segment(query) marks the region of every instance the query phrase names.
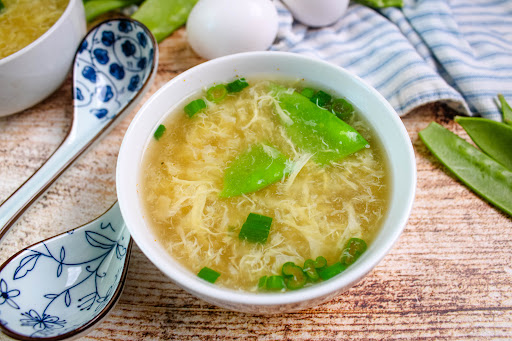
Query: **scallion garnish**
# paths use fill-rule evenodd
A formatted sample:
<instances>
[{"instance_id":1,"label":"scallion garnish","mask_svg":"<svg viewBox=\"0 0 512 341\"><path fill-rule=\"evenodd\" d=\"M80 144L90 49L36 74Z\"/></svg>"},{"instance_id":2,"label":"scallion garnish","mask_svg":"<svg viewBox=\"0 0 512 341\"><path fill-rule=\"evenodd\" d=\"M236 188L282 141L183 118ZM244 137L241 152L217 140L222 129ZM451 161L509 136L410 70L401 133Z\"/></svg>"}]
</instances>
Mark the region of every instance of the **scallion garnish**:
<instances>
[{"instance_id":1,"label":"scallion garnish","mask_svg":"<svg viewBox=\"0 0 512 341\"><path fill-rule=\"evenodd\" d=\"M325 268L327 266L327 262L326 258L322 256L318 256L315 261L315 265L314 265L317 270Z\"/></svg>"},{"instance_id":2,"label":"scallion garnish","mask_svg":"<svg viewBox=\"0 0 512 341\"><path fill-rule=\"evenodd\" d=\"M222 84L219 84L208 89L206 95L206 99L211 102L218 103L225 98L228 92L226 85Z\"/></svg>"},{"instance_id":3,"label":"scallion garnish","mask_svg":"<svg viewBox=\"0 0 512 341\"><path fill-rule=\"evenodd\" d=\"M261 289L259 290L265 289L267 280L267 276L263 276L259 279L258 284L258 289Z\"/></svg>"},{"instance_id":4,"label":"scallion garnish","mask_svg":"<svg viewBox=\"0 0 512 341\"><path fill-rule=\"evenodd\" d=\"M342 98L337 98L339 99L335 99L332 103L331 110L337 117L341 119L345 119L349 117L353 114L354 110L353 106L346 100Z\"/></svg>"},{"instance_id":5,"label":"scallion garnish","mask_svg":"<svg viewBox=\"0 0 512 341\"><path fill-rule=\"evenodd\" d=\"M346 269L346 266L342 264L339 262L333 264L317 271L321 279L326 280L327 280L337 275L342 272Z\"/></svg>"},{"instance_id":6,"label":"scallion garnish","mask_svg":"<svg viewBox=\"0 0 512 341\"><path fill-rule=\"evenodd\" d=\"M282 276L275 275L273 276L269 276L266 280L266 286L265 286L267 290L281 290L285 288L285 284L284 279Z\"/></svg>"},{"instance_id":7,"label":"scallion garnish","mask_svg":"<svg viewBox=\"0 0 512 341\"><path fill-rule=\"evenodd\" d=\"M250 213L247 218L240 231L239 235L239 239L244 240L251 242L264 244L267 240L269 234L270 228L272 222L272 218L262 215L254 213Z\"/></svg>"},{"instance_id":8,"label":"scallion garnish","mask_svg":"<svg viewBox=\"0 0 512 341\"><path fill-rule=\"evenodd\" d=\"M190 117L194 116L195 114L205 108L206 108L206 104L203 99L199 99L195 100L186 105L184 108L185 113Z\"/></svg>"},{"instance_id":9,"label":"scallion garnish","mask_svg":"<svg viewBox=\"0 0 512 341\"><path fill-rule=\"evenodd\" d=\"M2 1L3 0L0 0L0 11L2 11L5 7Z\"/></svg>"},{"instance_id":10,"label":"scallion garnish","mask_svg":"<svg viewBox=\"0 0 512 341\"><path fill-rule=\"evenodd\" d=\"M154 133L154 138L157 140L159 140L163 135L166 130L166 127L162 124L158 126L158 127Z\"/></svg>"},{"instance_id":11,"label":"scallion garnish","mask_svg":"<svg viewBox=\"0 0 512 341\"><path fill-rule=\"evenodd\" d=\"M245 79L246 78L240 78L226 85L227 91L231 93L235 92L239 92L243 90L245 87L249 86L249 85Z\"/></svg>"},{"instance_id":12,"label":"scallion garnish","mask_svg":"<svg viewBox=\"0 0 512 341\"><path fill-rule=\"evenodd\" d=\"M311 260L313 259L309 259L305 261L303 270L304 272L311 281L317 281L319 278L319 276L315 266L315 261Z\"/></svg>"},{"instance_id":13,"label":"scallion garnish","mask_svg":"<svg viewBox=\"0 0 512 341\"><path fill-rule=\"evenodd\" d=\"M215 283L215 282L218 278L220 275L220 273L207 267L203 267L199 272L197 275L199 277L211 283Z\"/></svg>"},{"instance_id":14,"label":"scallion garnish","mask_svg":"<svg viewBox=\"0 0 512 341\"><path fill-rule=\"evenodd\" d=\"M350 238L343 249L340 262L345 265L350 265L354 263L367 249L367 245L364 240L357 238Z\"/></svg>"},{"instance_id":15,"label":"scallion garnish","mask_svg":"<svg viewBox=\"0 0 512 341\"><path fill-rule=\"evenodd\" d=\"M287 288L293 290L301 288L305 285L306 281L306 276L301 267L292 262L286 262L282 268L282 272L284 279Z\"/></svg>"},{"instance_id":16,"label":"scallion garnish","mask_svg":"<svg viewBox=\"0 0 512 341\"><path fill-rule=\"evenodd\" d=\"M330 102L332 97L328 94L325 92L321 90L320 90L314 94L310 99L310 101L316 104L320 107L324 107Z\"/></svg>"},{"instance_id":17,"label":"scallion garnish","mask_svg":"<svg viewBox=\"0 0 512 341\"><path fill-rule=\"evenodd\" d=\"M315 90L311 88L304 88L301 92L302 95L310 99L314 96L315 92Z\"/></svg>"}]
</instances>

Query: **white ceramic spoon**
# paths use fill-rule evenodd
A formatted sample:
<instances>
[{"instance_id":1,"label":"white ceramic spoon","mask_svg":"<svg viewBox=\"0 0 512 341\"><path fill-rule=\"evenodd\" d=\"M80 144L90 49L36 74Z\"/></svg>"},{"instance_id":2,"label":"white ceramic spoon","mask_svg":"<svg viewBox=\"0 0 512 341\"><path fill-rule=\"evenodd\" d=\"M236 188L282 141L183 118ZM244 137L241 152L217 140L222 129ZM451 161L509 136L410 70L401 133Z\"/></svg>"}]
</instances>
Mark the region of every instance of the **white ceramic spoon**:
<instances>
[{"instance_id":1,"label":"white ceramic spoon","mask_svg":"<svg viewBox=\"0 0 512 341\"><path fill-rule=\"evenodd\" d=\"M116 203L103 215L90 223L28 247L13 256L0 267L0 328L5 334L20 340L60 340L84 334L105 317L120 297L127 271L132 241ZM114 126L127 113L132 109L148 89L156 73L158 56L157 43L147 28L136 21L125 19L117 19L104 22L92 29L82 42L76 54L73 75L74 114L72 127L65 140L44 165L0 206L0 239L23 213L52 183L59 175L91 145Z\"/></svg>"},{"instance_id":2,"label":"white ceramic spoon","mask_svg":"<svg viewBox=\"0 0 512 341\"><path fill-rule=\"evenodd\" d=\"M0 206L0 240L15 223L29 206L80 156L96 141L105 134L128 113L132 110L148 89L156 73L158 56L158 46L153 36L143 24L131 19L115 19L103 22L91 30L83 40L75 56L73 72L73 88L74 110L72 126L64 141L39 170L35 173Z\"/></svg>"}]
</instances>

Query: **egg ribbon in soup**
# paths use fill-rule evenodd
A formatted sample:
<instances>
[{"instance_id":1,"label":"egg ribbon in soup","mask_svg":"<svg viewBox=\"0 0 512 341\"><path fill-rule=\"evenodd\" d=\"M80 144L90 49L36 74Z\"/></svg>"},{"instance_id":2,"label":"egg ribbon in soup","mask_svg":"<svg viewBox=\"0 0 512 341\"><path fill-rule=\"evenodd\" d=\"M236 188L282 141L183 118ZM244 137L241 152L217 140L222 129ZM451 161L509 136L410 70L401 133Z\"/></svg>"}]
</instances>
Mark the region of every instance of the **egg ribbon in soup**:
<instances>
[{"instance_id":1,"label":"egg ribbon in soup","mask_svg":"<svg viewBox=\"0 0 512 341\"><path fill-rule=\"evenodd\" d=\"M333 277L355 261L373 239L379 228L387 208L389 174L384 152L370 126L346 99L332 99L330 95L292 82L247 81L240 79L227 85L219 84L186 100L182 106L165 120L148 146L143 160L141 198L150 224L169 253L192 271L204 279L225 287L249 291L297 289ZM318 118L311 115L318 110L323 111ZM311 137L312 133L323 138Z\"/></svg>"}]
</instances>

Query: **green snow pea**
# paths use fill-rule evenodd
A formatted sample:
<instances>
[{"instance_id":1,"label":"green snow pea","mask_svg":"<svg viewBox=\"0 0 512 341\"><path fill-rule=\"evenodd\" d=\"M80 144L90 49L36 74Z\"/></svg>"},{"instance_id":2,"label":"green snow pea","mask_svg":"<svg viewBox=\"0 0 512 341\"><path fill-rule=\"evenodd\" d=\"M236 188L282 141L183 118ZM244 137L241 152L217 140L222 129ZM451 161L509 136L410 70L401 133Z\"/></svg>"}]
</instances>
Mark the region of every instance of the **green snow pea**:
<instances>
[{"instance_id":1,"label":"green snow pea","mask_svg":"<svg viewBox=\"0 0 512 341\"><path fill-rule=\"evenodd\" d=\"M146 0L132 16L132 18L138 20L147 26L154 35L157 41L160 42L174 31L185 23L190 12L198 0Z\"/></svg>"},{"instance_id":2,"label":"green snow pea","mask_svg":"<svg viewBox=\"0 0 512 341\"><path fill-rule=\"evenodd\" d=\"M428 127L419 132L419 136L428 148L439 160L443 164L461 181L476 193L494 205L510 215L512 215L512 172L455 134L433 121Z\"/></svg>"},{"instance_id":3,"label":"green snow pea","mask_svg":"<svg viewBox=\"0 0 512 341\"><path fill-rule=\"evenodd\" d=\"M483 118L464 117L456 116L455 121L461 125L479 148L488 155L507 168L512 171L512 127L506 124Z\"/></svg>"},{"instance_id":4,"label":"green snow pea","mask_svg":"<svg viewBox=\"0 0 512 341\"><path fill-rule=\"evenodd\" d=\"M84 3L84 5L86 16L86 20L89 22L93 20L99 16L110 11L132 5L141 3L144 0L89 0Z\"/></svg>"},{"instance_id":5,"label":"green snow pea","mask_svg":"<svg viewBox=\"0 0 512 341\"><path fill-rule=\"evenodd\" d=\"M270 146L262 144L257 144L250 147L231 162L225 171L224 176L224 187L219 196L224 198L236 196L257 191L280 180L290 172L291 161L278 150Z\"/></svg>"},{"instance_id":6,"label":"green snow pea","mask_svg":"<svg viewBox=\"0 0 512 341\"><path fill-rule=\"evenodd\" d=\"M338 118L329 111L321 108L311 102L308 98L297 92L290 93L284 88L275 85L271 87L278 102L276 109L277 115L284 126L288 135L294 144L305 151L313 154L312 160L322 165L325 165L343 158L364 148L368 143L356 130L346 123Z\"/></svg>"},{"instance_id":7,"label":"green snow pea","mask_svg":"<svg viewBox=\"0 0 512 341\"><path fill-rule=\"evenodd\" d=\"M512 125L512 109L502 94L498 94L498 98L501 104L501 108L503 115L503 119L506 124L511 125Z\"/></svg>"},{"instance_id":8,"label":"green snow pea","mask_svg":"<svg viewBox=\"0 0 512 341\"><path fill-rule=\"evenodd\" d=\"M357 2L363 5L375 8L396 7L403 7L403 0L354 0Z\"/></svg>"}]
</instances>

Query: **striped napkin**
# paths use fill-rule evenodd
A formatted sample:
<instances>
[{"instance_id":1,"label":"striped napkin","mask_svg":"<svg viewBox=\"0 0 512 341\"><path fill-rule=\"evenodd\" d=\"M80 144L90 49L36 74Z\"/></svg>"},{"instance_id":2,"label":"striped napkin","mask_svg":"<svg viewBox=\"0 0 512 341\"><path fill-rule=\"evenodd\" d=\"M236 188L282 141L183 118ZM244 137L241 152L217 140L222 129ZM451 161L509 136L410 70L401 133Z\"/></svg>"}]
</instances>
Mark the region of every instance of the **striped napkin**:
<instances>
[{"instance_id":1,"label":"striped napkin","mask_svg":"<svg viewBox=\"0 0 512 341\"><path fill-rule=\"evenodd\" d=\"M391 8L376 10L352 3L343 17L336 23L328 27L313 29L294 21L286 6L276 0L279 17L278 39L271 49L277 51L289 51L317 57L340 66L360 76L377 89L391 104L401 117L419 106L430 102L441 101L463 114L472 116L477 115L496 120L502 120L496 96L500 92L512 103L512 0L405 0L403 9Z\"/></svg>"}]
</instances>

